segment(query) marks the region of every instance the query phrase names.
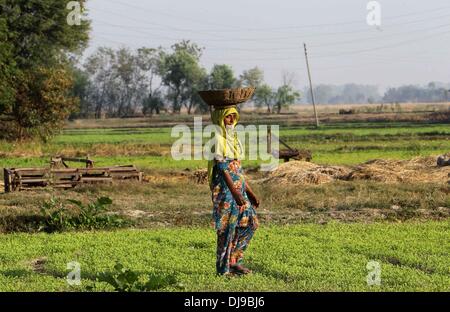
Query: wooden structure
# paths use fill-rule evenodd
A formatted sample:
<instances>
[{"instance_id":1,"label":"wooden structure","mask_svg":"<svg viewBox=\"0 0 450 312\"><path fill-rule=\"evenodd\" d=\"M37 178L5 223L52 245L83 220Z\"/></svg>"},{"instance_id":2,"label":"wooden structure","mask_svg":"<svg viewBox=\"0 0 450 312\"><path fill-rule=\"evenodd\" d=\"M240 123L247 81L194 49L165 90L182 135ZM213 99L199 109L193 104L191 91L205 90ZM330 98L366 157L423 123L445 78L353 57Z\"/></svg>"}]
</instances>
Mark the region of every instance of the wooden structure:
<instances>
[{"instance_id":1,"label":"wooden structure","mask_svg":"<svg viewBox=\"0 0 450 312\"><path fill-rule=\"evenodd\" d=\"M292 148L285 142L280 138L271 133L271 128L269 125L268 130L268 135L267 139L268 145L267 144L268 153L273 153L277 154L278 158L284 160L284 162L288 162L291 159L297 160L312 161L312 155L311 151L307 150L300 150ZM272 151L272 138L274 138L280 143L288 149L281 149L278 151Z\"/></svg>"},{"instance_id":2,"label":"wooden structure","mask_svg":"<svg viewBox=\"0 0 450 312\"><path fill-rule=\"evenodd\" d=\"M93 168L94 166L94 161L90 159L89 159L88 155L85 159L75 158L73 158L61 156L56 156L58 157L52 157L51 160L50 167L53 168L69 168L69 167L66 163L66 161L77 162L82 162L86 164L86 168Z\"/></svg>"},{"instance_id":3,"label":"wooden structure","mask_svg":"<svg viewBox=\"0 0 450 312\"><path fill-rule=\"evenodd\" d=\"M113 181L134 180L142 182L143 178L143 173L139 171L136 167L132 165L94 168L93 161L86 159L81 161L86 162L86 168L68 168L64 161L78 161L68 158L52 158L52 163L50 168L4 168L4 184L5 192L11 192L41 187L68 188L72 188L80 184L107 183L112 183ZM59 163L63 163L64 168L57 168Z\"/></svg>"}]
</instances>

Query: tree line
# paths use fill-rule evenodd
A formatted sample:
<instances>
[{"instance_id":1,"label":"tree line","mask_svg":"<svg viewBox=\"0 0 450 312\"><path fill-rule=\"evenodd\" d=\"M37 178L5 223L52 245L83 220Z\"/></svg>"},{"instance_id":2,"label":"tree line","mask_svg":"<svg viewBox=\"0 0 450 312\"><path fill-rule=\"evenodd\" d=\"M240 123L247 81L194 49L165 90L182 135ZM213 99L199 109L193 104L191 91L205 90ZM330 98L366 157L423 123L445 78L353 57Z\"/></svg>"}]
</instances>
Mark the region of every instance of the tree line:
<instances>
[{"instance_id":1,"label":"tree line","mask_svg":"<svg viewBox=\"0 0 450 312\"><path fill-rule=\"evenodd\" d=\"M411 85L402 86L395 88L388 88L382 95L379 91L377 86L354 84L354 83L342 85L319 84L313 89L316 102L324 104L336 104L389 103L398 103L411 102L415 103L432 102L445 102L450 100L450 84L431 82L425 86ZM307 95L305 99L307 103L312 103L311 96L308 89L305 88L304 93Z\"/></svg>"},{"instance_id":2,"label":"tree line","mask_svg":"<svg viewBox=\"0 0 450 312\"><path fill-rule=\"evenodd\" d=\"M118 117L158 114L162 111L178 113L184 108L188 114L195 113L206 113L209 109L198 95L198 90L213 89L220 89L250 86L256 87L256 92L254 96L255 106L264 107L270 112L275 111L280 112L283 107L287 107L300 99L300 93L293 88L292 80L284 79L283 85L275 90L264 82L264 74L262 70L256 67L244 71L237 77L231 66L224 64L215 64L209 72L201 66L200 61L203 49L196 44L185 40L173 45L169 51L159 48L141 48L134 51L124 47L117 49L102 47L97 49L83 64L79 64L75 76L74 95L80 99L80 110L73 117L87 118Z\"/></svg>"}]
</instances>

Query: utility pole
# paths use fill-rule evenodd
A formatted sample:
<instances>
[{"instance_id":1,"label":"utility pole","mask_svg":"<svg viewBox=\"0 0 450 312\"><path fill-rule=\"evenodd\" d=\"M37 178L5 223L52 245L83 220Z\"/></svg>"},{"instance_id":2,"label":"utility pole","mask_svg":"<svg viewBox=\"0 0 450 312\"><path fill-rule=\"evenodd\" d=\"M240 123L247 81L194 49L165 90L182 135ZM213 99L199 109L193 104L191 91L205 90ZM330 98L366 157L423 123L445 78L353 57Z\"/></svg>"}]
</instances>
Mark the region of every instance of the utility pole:
<instances>
[{"instance_id":1,"label":"utility pole","mask_svg":"<svg viewBox=\"0 0 450 312\"><path fill-rule=\"evenodd\" d=\"M313 89L309 65L307 52L306 43L304 43L304 47L305 57L307 68L309 80L311 97L314 110L315 119L316 123L316 128L320 127L319 126L319 122L316 109L315 102L314 94Z\"/></svg>"}]
</instances>

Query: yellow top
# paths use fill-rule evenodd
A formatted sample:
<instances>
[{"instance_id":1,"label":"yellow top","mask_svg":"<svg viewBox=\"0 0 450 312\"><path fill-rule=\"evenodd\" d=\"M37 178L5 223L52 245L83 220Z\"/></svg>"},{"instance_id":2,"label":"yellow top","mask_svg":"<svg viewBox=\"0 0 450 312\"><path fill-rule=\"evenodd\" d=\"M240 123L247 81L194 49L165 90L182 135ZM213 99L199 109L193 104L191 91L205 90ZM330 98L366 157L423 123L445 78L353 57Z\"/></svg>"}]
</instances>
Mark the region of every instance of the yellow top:
<instances>
[{"instance_id":1,"label":"yellow top","mask_svg":"<svg viewBox=\"0 0 450 312\"><path fill-rule=\"evenodd\" d=\"M236 106L226 108L218 109L214 110L211 114L211 119L212 123L220 127L221 130L220 133L215 132L215 143L213 146L215 155L220 156L224 158L231 153L235 159L241 158L242 148L241 143L237 137L237 133L235 131L232 139L227 133L226 127L224 123L224 118L229 115L234 113L236 114L236 118L234 122L233 129L239 120L239 113L236 108ZM208 178L210 187L212 183L213 168L215 159L213 159L208 161ZM227 149L230 149L228 153L227 154Z\"/></svg>"}]
</instances>

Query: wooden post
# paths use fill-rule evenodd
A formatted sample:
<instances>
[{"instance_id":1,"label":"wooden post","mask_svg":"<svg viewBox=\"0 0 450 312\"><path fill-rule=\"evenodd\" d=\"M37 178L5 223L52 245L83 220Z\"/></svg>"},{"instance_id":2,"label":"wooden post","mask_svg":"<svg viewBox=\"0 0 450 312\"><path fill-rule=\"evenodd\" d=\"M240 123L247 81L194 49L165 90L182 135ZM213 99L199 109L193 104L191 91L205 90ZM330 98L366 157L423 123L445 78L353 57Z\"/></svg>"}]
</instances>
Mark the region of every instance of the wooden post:
<instances>
[{"instance_id":1,"label":"wooden post","mask_svg":"<svg viewBox=\"0 0 450 312\"><path fill-rule=\"evenodd\" d=\"M6 193L11 192L11 184L10 173L8 169L4 168L4 192Z\"/></svg>"},{"instance_id":2,"label":"wooden post","mask_svg":"<svg viewBox=\"0 0 450 312\"><path fill-rule=\"evenodd\" d=\"M305 58L306 62L309 80L311 97L314 110L315 119L316 123L316 128L320 127L319 126L319 122L316 109L315 102L314 94L312 85L312 81L310 71L307 53L306 43L304 43Z\"/></svg>"},{"instance_id":3,"label":"wooden post","mask_svg":"<svg viewBox=\"0 0 450 312\"><path fill-rule=\"evenodd\" d=\"M272 149L271 142L272 140L271 125L268 125L267 143L267 153L271 154L272 153Z\"/></svg>"}]
</instances>

